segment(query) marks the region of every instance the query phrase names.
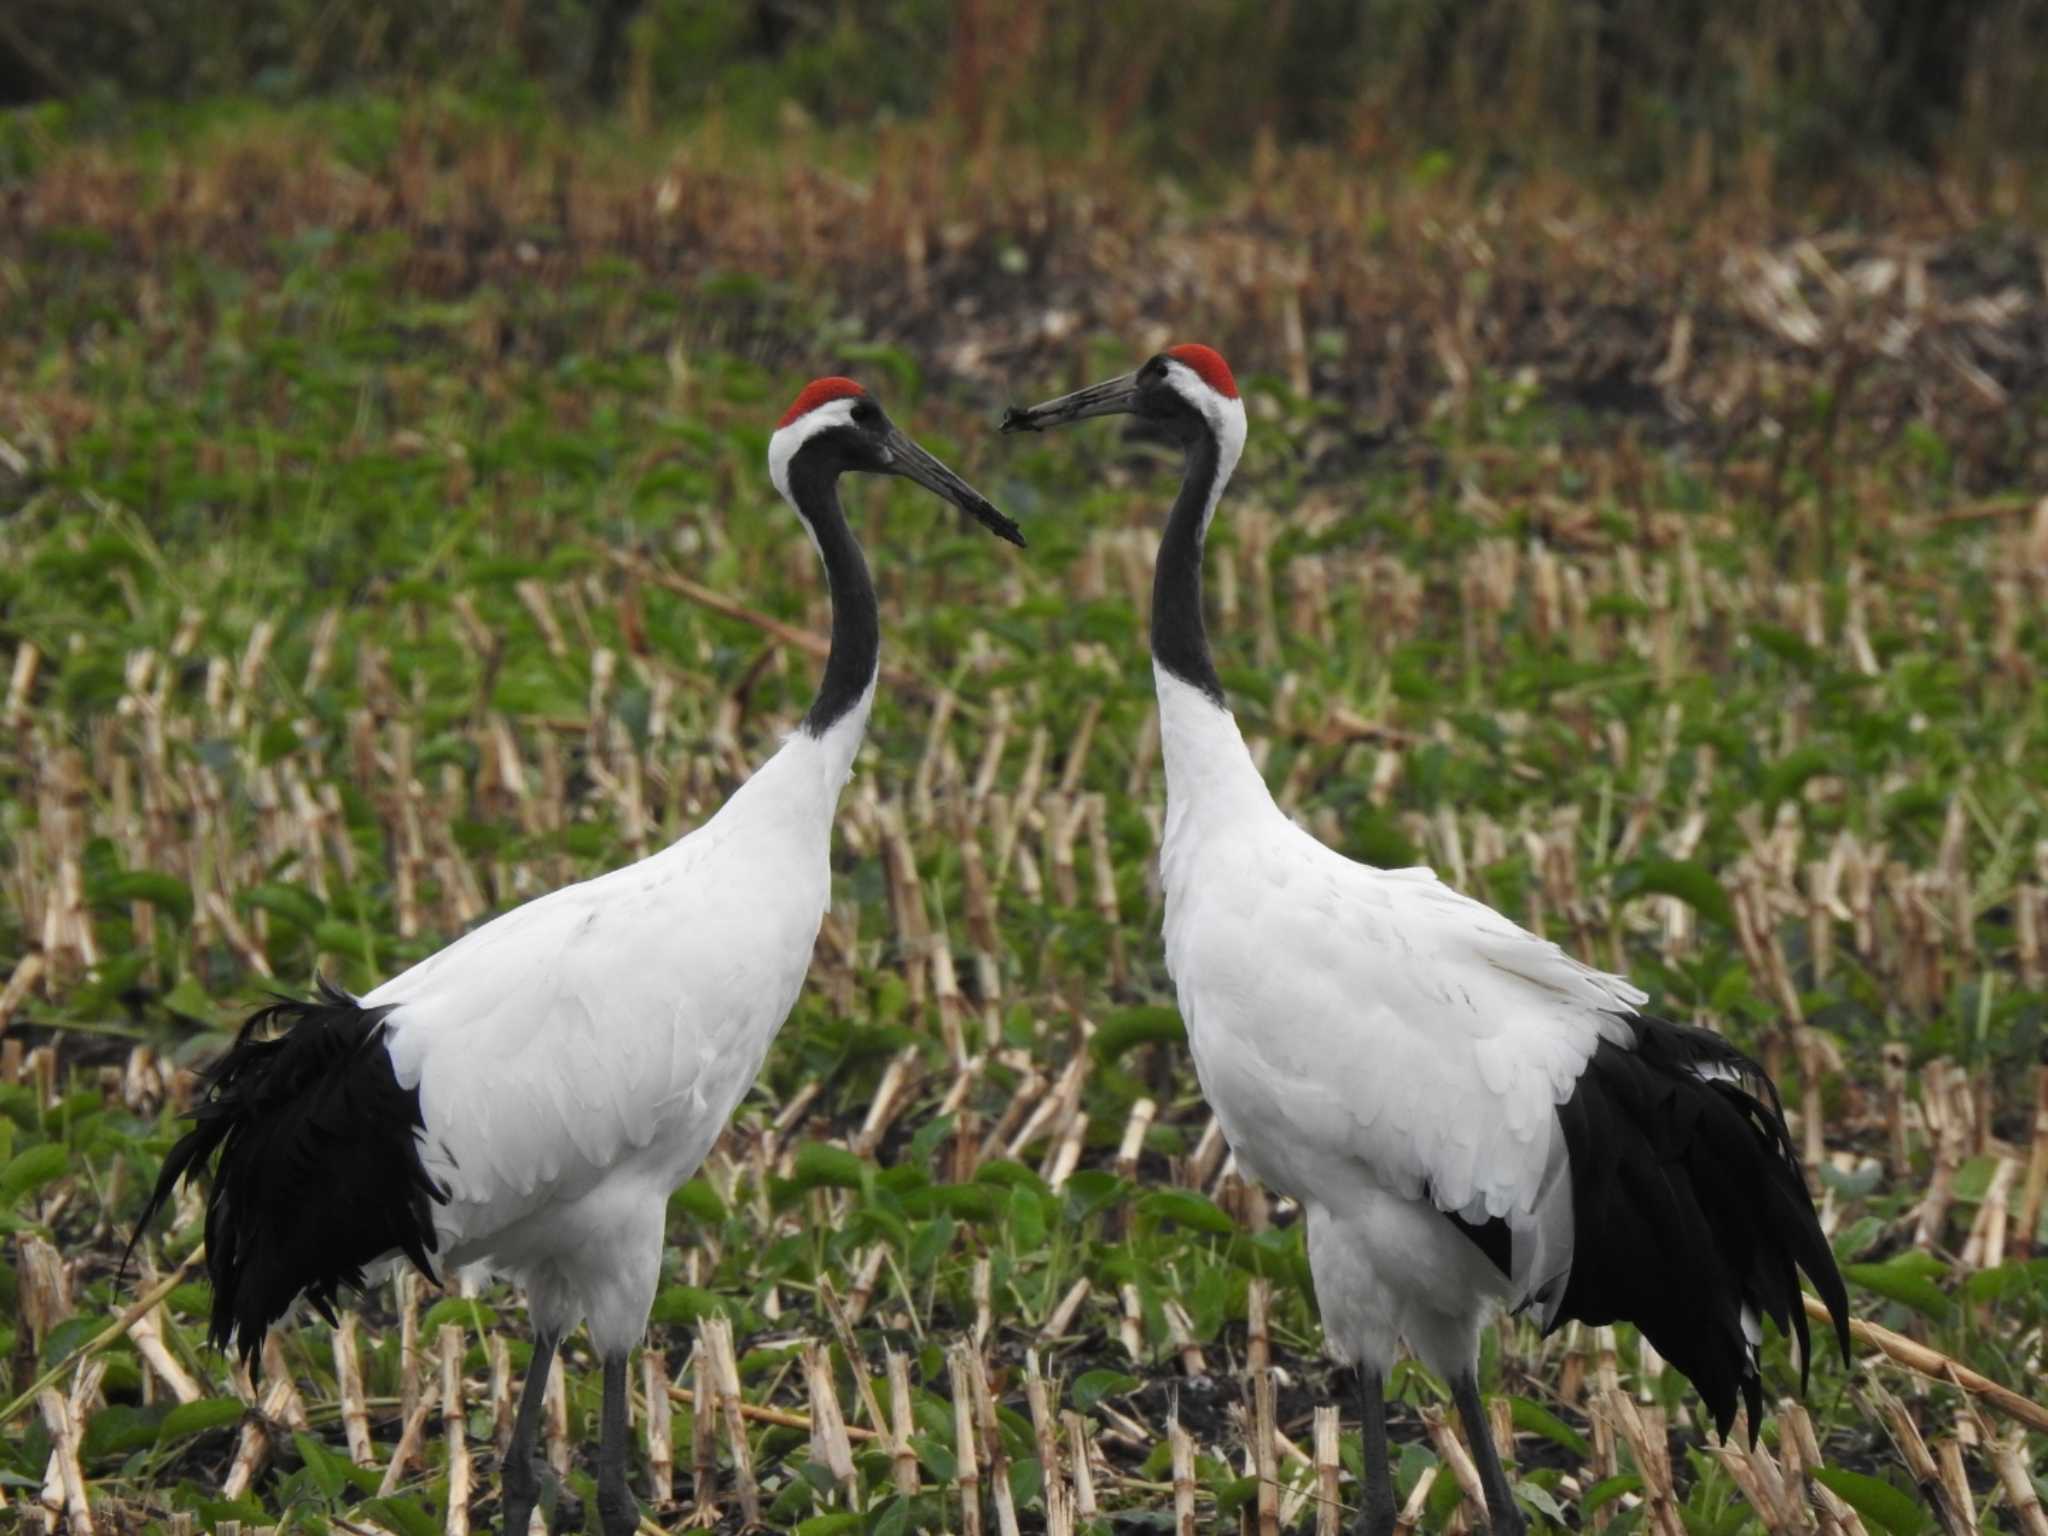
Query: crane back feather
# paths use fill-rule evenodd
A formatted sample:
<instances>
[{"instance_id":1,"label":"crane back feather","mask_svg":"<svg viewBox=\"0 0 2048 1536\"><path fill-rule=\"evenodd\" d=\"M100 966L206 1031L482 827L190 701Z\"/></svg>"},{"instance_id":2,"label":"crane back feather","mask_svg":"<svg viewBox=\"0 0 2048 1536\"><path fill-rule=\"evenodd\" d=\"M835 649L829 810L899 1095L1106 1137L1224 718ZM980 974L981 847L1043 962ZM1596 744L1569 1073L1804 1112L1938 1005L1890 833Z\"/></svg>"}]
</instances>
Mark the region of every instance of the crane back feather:
<instances>
[{"instance_id":1,"label":"crane back feather","mask_svg":"<svg viewBox=\"0 0 2048 1536\"><path fill-rule=\"evenodd\" d=\"M138 1238L178 1184L212 1170L205 1220L206 1264L214 1295L208 1339L217 1348L233 1347L252 1362L268 1330L301 1292L330 1323L338 1289L363 1287L365 1265L400 1251L432 1280L436 1236L431 1207L446 1196L423 1169L418 1138L422 1123L417 1093L400 1088L383 1044L386 1008L368 1008L322 979L313 1000L283 999L250 1015L231 1049L207 1071L191 1129L172 1147L134 1231Z\"/></svg>"},{"instance_id":2,"label":"crane back feather","mask_svg":"<svg viewBox=\"0 0 2048 1536\"><path fill-rule=\"evenodd\" d=\"M1156 673L1170 795L1161 856L1166 948L1199 1077L1243 1167L1311 1210L1311 1255L1328 1335L1339 1357L1385 1369L1396 1332L1432 1366L1450 1373L1467 1362L1485 1300L1527 1310L1547 1330L1568 1319L1633 1322L1698 1388L1725 1435L1740 1399L1760 1418L1760 1319L1808 1343L1797 1273L1807 1272L1845 1339L1847 1296L1811 1203L1775 1090L1756 1064L1714 1033L1644 1017L1645 994L1624 978L1593 969L1421 869L1375 870L1328 848L1278 812L1228 711L1162 666ZM1402 1206L1434 1212L1427 1227Z\"/></svg>"}]
</instances>

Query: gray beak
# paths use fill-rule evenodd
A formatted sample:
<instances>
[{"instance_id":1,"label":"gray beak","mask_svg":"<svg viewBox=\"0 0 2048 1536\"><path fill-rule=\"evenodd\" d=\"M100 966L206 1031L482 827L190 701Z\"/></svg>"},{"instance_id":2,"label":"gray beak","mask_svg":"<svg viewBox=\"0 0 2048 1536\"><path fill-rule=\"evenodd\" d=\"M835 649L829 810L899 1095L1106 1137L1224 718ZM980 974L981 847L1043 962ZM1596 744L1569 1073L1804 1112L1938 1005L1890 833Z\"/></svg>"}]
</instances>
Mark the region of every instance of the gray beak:
<instances>
[{"instance_id":1,"label":"gray beak","mask_svg":"<svg viewBox=\"0 0 2048 1536\"><path fill-rule=\"evenodd\" d=\"M951 470L892 425L886 440L892 456L889 472L912 480L970 515L996 535L1020 547L1025 547L1025 540L1018 526Z\"/></svg>"},{"instance_id":2,"label":"gray beak","mask_svg":"<svg viewBox=\"0 0 2048 1536\"><path fill-rule=\"evenodd\" d=\"M1002 432L1037 431L1094 417L1135 413L1138 390L1136 372L1105 381L1029 408L1009 408L999 426Z\"/></svg>"}]
</instances>

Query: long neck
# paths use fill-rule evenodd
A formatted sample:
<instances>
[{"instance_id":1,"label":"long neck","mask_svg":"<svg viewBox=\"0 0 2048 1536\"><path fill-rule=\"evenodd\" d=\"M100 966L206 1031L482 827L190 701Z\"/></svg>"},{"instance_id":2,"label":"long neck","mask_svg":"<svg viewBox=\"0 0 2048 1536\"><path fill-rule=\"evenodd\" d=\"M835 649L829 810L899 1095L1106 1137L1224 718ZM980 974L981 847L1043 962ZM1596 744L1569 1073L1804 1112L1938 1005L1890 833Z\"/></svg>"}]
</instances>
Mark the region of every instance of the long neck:
<instances>
[{"instance_id":1,"label":"long neck","mask_svg":"<svg viewBox=\"0 0 2048 1536\"><path fill-rule=\"evenodd\" d=\"M831 644L818 692L799 729L821 740L838 725L857 736L864 723L879 662L879 617L876 596L863 555L841 509L833 473L805 465L801 455L790 471L789 496L813 533L823 561L832 604Z\"/></svg>"},{"instance_id":2,"label":"long neck","mask_svg":"<svg viewBox=\"0 0 2048 1536\"><path fill-rule=\"evenodd\" d=\"M1182 832L1207 809L1229 820L1273 804L1227 704L1209 649L1203 615L1201 573L1205 532L1235 461L1235 450L1226 455L1215 436L1204 432L1189 449L1183 483L1170 514L1155 565L1151 636L1168 792L1167 842L1177 848L1183 845ZM1172 886L1179 861L1170 858L1163 865Z\"/></svg>"},{"instance_id":3,"label":"long neck","mask_svg":"<svg viewBox=\"0 0 2048 1536\"><path fill-rule=\"evenodd\" d=\"M1184 478L1167 523L1156 562L1151 621L1151 647L1156 664L1224 708L1224 693L1209 650L1202 607L1202 566L1206 528L1228 473L1221 464L1217 438L1202 432L1188 450Z\"/></svg>"}]
</instances>

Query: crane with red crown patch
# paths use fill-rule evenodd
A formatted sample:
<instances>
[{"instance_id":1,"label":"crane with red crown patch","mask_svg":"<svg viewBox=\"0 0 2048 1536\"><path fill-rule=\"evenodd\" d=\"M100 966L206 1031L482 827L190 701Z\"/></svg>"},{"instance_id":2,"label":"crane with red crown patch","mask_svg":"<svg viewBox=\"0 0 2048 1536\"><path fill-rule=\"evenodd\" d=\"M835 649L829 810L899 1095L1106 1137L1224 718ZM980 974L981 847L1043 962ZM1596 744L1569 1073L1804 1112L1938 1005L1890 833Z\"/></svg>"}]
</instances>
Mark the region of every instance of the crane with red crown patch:
<instances>
[{"instance_id":1,"label":"crane with red crown patch","mask_svg":"<svg viewBox=\"0 0 2048 1536\"><path fill-rule=\"evenodd\" d=\"M1159 855L1165 952L1202 1087L1242 1167L1304 1207L1309 1262L1329 1352L1357 1369L1366 1470L1358 1536L1392 1536L1397 1520L1387 1452L1385 1377L1403 1347L1447 1380L1473 1454L1493 1536L1520 1536L1526 1525L1498 1456L1476 1378L1480 1330L1496 1309L1530 1312L1541 1326L1627 1321L1696 1387L1724 1438L1744 1406L1753 1435L1763 1411L1763 1320L1796 1337L1802 1372L1810 1354L1800 1270L1814 1283L1848 1357L1848 1301L1773 1085L1760 1066L1716 1034L1646 1014L1647 995L1625 978L1593 969L1421 869L1377 870L1320 843L1278 808L1233 716L1209 650L1202 605L1203 540L1246 440L1246 414L1228 365L1212 347L1183 343L1159 353L1134 372L1005 416L1004 430L1034 430L1110 414L1135 416L1183 447L1185 470L1155 557L1150 636L1168 810Z\"/></svg>"}]
</instances>

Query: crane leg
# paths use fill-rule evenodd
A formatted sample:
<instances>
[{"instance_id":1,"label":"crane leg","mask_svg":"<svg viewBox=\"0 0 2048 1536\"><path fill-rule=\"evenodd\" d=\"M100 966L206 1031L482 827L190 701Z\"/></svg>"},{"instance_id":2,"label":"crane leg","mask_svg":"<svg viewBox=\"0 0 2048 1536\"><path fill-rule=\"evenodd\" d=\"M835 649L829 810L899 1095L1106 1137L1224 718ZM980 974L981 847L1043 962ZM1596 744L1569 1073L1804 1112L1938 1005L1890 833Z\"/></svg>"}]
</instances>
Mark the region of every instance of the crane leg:
<instances>
[{"instance_id":1,"label":"crane leg","mask_svg":"<svg viewBox=\"0 0 2048 1536\"><path fill-rule=\"evenodd\" d=\"M1527 1526L1502 1467L1473 1372L1467 1371L1453 1378L1451 1385L1453 1398L1463 1423L1485 1494L1490 1536L1524 1536Z\"/></svg>"},{"instance_id":2,"label":"crane leg","mask_svg":"<svg viewBox=\"0 0 2048 1536\"><path fill-rule=\"evenodd\" d=\"M1363 1508L1355 1527L1356 1536L1392 1536L1397 1520L1389 1459L1383 1379L1378 1372L1362 1364L1358 1369L1361 1415L1361 1432L1365 1483Z\"/></svg>"},{"instance_id":3,"label":"crane leg","mask_svg":"<svg viewBox=\"0 0 2048 1536\"><path fill-rule=\"evenodd\" d=\"M501 1472L504 1536L526 1536L543 1483L536 1448L537 1435L544 1410L549 1372L559 1344L559 1333L536 1332L531 1360Z\"/></svg>"},{"instance_id":4,"label":"crane leg","mask_svg":"<svg viewBox=\"0 0 2048 1536\"><path fill-rule=\"evenodd\" d=\"M628 1356L623 1352L604 1357L601 1432L598 1461L598 1509L603 1536L632 1536L639 1524L639 1507L627 1484L628 1440Z\"/></svg>"}]
</instances>

